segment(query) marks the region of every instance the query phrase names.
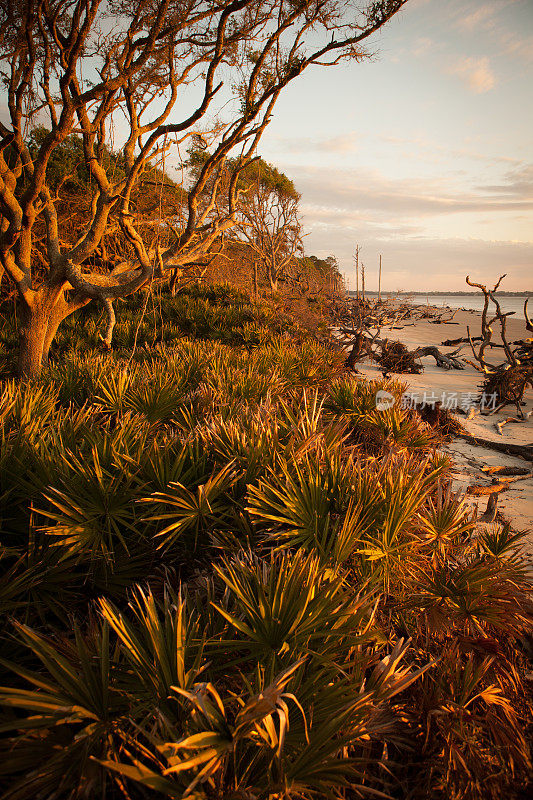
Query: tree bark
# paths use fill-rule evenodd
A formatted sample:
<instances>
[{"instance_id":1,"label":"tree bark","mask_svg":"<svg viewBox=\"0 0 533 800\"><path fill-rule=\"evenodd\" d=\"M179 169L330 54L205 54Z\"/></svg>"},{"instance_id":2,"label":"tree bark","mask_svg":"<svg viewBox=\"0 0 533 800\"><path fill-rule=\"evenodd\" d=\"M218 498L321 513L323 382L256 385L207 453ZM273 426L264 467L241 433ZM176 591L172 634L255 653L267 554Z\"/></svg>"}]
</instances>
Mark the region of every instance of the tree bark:
<instances>
[{"instance_id":1,"label":"tree bark","mask_svg":"<svg viewBox=\"0 0 533 800\"><path fill-rule=\"evenodd\" d=\"M48 365L50 347L55 337L60 324L67 315L68 317L67 304L63 301L59 300L51 311L48 321L46 332L43 344L42 361L41 360L42 366Z\"/></svg>"},{"instance_id":2,"label":"tree bark","mask_svg":"<svg viewBox=\"0 0 533 800\"><path fill-rule=\"evenodd\" d=\"M44 299L36 296L30 307L23 305L21 319L22 323L19 335L19 349L18 372L21 379L29 380L38 376L42 367L44 345L47 334L50 314Z\"/></svg>"},{"instance_id":3,"label":"tree bark","mask_svg":"<svg viewBox=\"0 0 533 800\"><path fill-rule=\"evenodd\" d=\"M21 379L31 379L38 376L43 366L48 364L50 347L55 337L60 324L69 315L92 300L88 297L78 297L67 302L63 289L57 287L42 290L36 294L31 306L22 305L22 323L19 335L19 352L18 373Z\"/></svg>"}]
</instances>

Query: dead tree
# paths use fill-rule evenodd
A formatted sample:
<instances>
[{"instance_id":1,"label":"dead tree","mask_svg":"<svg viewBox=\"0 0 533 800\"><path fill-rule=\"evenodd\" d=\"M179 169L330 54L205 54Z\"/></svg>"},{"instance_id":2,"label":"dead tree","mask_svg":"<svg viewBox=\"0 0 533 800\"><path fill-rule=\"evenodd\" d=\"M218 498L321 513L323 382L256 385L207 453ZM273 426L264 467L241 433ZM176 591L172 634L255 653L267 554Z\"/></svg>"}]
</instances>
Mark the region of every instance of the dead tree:
<instances>
[{"instance_id":1,"label":"dead tree","mask_svg":"<svg viewBox=\"0 0 533 800\"><path fill-rule=\"evenodd\" d=\"M359 11L336 0L329 3L285 0L215 0L207 4L198 0L126 0L5 0L0 6L0 72L7 94L7 121L0 122L0 264L18 294L20 327L19 373L27 378L39 374L61 320L94 299L108 310L107 342L113 326L112 302L145 286L159 269L175 269L201 259L223 232L234 227L236 190L239 173L251 160L281 92L311 64L334 65L343 60L365 58L364 42L400 9L407 0L380 0ZM147 238L137 218L133 199L144 172L173 149L177 155L197 137L206 135L210 152L192 186L186 187L182 213L173 225L153 225ZM80 136L90 202L84 221L70 239L64 236L49 168L52 155L73 135ZM95 269L91 259L109 233L121 240L124 257L107 270ZM226 214L213 214L222 181L218 176L231 151L239 154L227 192ZM48 130L33 152L28 137L37 122ZM113 132L119 119L127 127L118 153L113 151ZM238 95L231 112L221 91L225 84ZM192 83L196 91L188 92L183 117L179 101ZM205 124L216 117L224 102L224 122ZM36 243L41 235L46 244L36 259ZM211 190L206 199L205 188L211 180ZM198 101L188 109L190 96Z\"/></svg>"},{"instance_id":2,"label":"dead tree","mask_svg":"<svg viewBox=\"0 0 533 800\"><path fill-rule=\"evenodd\" d=\"M359 260L360 246L356 244L356 248L354 256L355 265L356 273L356 297L358 301L360 297L359 290Z\"/></svg>"},{"instance_id":3,"label":"dead tree","mask_svg":"<svg viewBox=\"0 0 533 800\"><path fill-rule=\"evenodd\" d=\"M457 357L461 349L461 347L450 353L446 354L441 353L436 346L429 345L417 348L413 353L416 358L420 358L424 356L431 356L435 359L437 366L446 369L454 369L463 370L465 367L464 363Z\"/></svg>"},{"instance_id":4,"label":"dead tree","mask_svg":"<svg viewBox=\"0 0 533 800\"><path fill-rule=\"evenodd\" d=\"M482 290L484 297L484 303L481 322L481 342L476 350L469 328L467 328L468 337L475 362L469 361L472 366L485 376L480 390L488 395L495 396L498 405L514 404L520 417L525 418L521 407L525 390L528 385L533 385L533 343L530 339L513 344L509 343L506 330L507 318L515 312L502 313L500 302L494 295L505 275L502 275L492 289L488 289L485 285L476 283L466 277L467 284ZM494 365L487 362L486 357L487 348L495 346L492 340L494 323L499 325L502 344L506 359L504 362ZM527 330L532 324L527 315L527 300L524 306ZM488 317L490 303L494 305L494 316Z\"/></svg>"},{"instance_id":5,"label":"dead tree","mask_svg":"<svg viewBox=\"0 0 533 800\"><path fill-rule=\"evenodd\" d=\"M425 356L433 356L439 367L446 369L464 369L463 361L458 357L461 347L445 355L435 346L422 346L411 352L404 345L396 341L379 338L380 328L387 327L393 330L403 326L399 325L407 318L422 318L425 314L425 310L409 305L394 307L386 303L350 300L343 314L337 314L341 323L339 333L344 344L350 348L346 364L350 368L354 368L357 362L367 357L381 364L387 373L394 372L401 373L405 372L416 373L422 371L423 366L418 359Z\"/></svg>"}]
</instances>

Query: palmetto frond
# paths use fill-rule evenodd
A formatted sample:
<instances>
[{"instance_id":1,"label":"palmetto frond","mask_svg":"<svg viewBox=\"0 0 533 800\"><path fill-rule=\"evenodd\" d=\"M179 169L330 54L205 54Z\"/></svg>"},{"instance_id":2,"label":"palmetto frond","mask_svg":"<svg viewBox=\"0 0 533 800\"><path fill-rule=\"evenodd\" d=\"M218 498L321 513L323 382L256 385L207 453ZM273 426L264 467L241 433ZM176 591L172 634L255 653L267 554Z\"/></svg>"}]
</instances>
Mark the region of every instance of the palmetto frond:
<instances>
[{"instance_id":1,"label":"palmetto frond","mask_svg":"<svg viewBox=\"0 0 533 800\"><path fill-rule=\"evenodd\" d=\"M238 420L223 420L211 421L201 429L201 435L205 450L222 465L232 461L240 472L239 481L246 485L264 473L265 469L273 462L278 445L277 429L275 423L275 419L271 419L272 425L265 425L264 416L257 414L250 417Z\"/></svg>"},{"instance_id":2,"label":"palmetto frond","mask_svg":"<svg viewBox=\"0 0 533 800\"><path fill-rule=\"evenodd\" d=\"M2 663L31 688L0 687L0 704L10 715L5 717L0 729L11 736L3 741L1 773L19 776L3 796L15 800L25 800L58 792L88 799L105 793L110 776L91 759L116 757L124 731L129 727L126 717L129 708L126 696L117 690L113 676L113 656L109 640L109 629L105 626L85 639L75 626L75 643L56 645L27 626L16 624L20 639L41 663L41 671L32 671L6 661ZM20 712L25 712L27 716L21 719Z\"/></svg>"},{"instance_id":3,"label":"palmetto frond","mask_svg":"<svg viewBox=\"0 0 533 800\"><path fill-rule=\"evenodd\" d=\"M142 415L150 422L164 422L170 420L184 397L186 391L185 380L177 381L172 377L160 373L151 376L148 380L141 379L126 393L125 400L126 407Z\"/></svg>"},{"instance_id":4,"label":"palmetto frond","mask_svg":"<svg viewBox=\"0 0 533 800\"><path fill-rule=\"evenodd\" d=\"M97 386L94 398L94 403L110 413L118 413L124 409L128 392L135 376L135 369L128 370L124 369L122 371L110 372L101 376Z\"/></svg>"},{"instance_id":5,"label":"palmetto frond","mask_svg":"<svg viewBox=\"0 0 533 800\"><path fill-rule=\"evenodd\" d=\"M137 486L134 475L126 470L101 465L102 451L94 444L88 458L83 460L68 452L64 455L68 478L63 480L60 488L51 487L45 495L50 504L49 508L42 509L38 512L52 523L41 526L41 530L51 537L53 544L59 546L64 554L83 557L90 559L109 556L119 545L128 552L128 539L131 533L136 535L134 500Z\"/></svg>"},{"instance_id":6,"label":"palmetto frond","mask_svg":"<svg viewBox=\"0 0 533 800\"><path fill-rule=\"evenodd\" d=\"M379 433L383 441L395 446L399 449L416 450L426 451L436 446L438 439L430 427L416 416L410 416L407 411L396 407L384 410L373 409L360 418L357 425L364 432Z\"/></svg>"},{"instance_id":7,"label":"palmetto frond","mask_svg":"<svg viewBox=\"0 0 533 800\"><path fill-rule=\"evenodd\" d=\"M429 498L424 508L419 514L419 533L430 552L433 560L444 558L447 550L473 529L474 523L464 501L459 500L451 491L449 487L445 490L439 484L436 498Z\"/></svg>"},{"instance_id":8,"label":"palmetto frond","mask_svg":"<svg viewBox=\"0 0 533 800\"><path fill-rule=\"evenodd\" d=\"M166 492L156 492L141 501L152 504L156 502L164 510L146 517L146 521L171 521L155 535L159 540L158 548L168 548L184 537L193 551L198 547L200 537L211 529L222 526L230 513L232 504L227 494L237 479L233 462L231 462L217 472L212 474L205 483L198 486L194 491L177 482L171 483Z\"/></svg>"},{"instance_id":9,"label":"palmetto frond","mask_svg":"<svg viewBox=\"0 0 533 800\"><path fill-rule=\"evenodd\" d=\"M333 683L331 672L314 672L303 687L300 680L307 659L299 659L268 681L261 670L252 682L242 678L228 698L211 682L196 684L191 690L176 689L177 694L189 703L188 735L153 741L155 754L151 760L132 760L137 773L127 764L108 761L104 765L114 772L155 787L171 796L193 797L204 786L224 797L243 795L295 798L306 797L338 797L344 786L364 791L363 780L371 793L381 795L375 788L379 780L366 781L366 771L372 760L365 753L365 741L388 734L390 723L379 707L419 678L426 668L412 672L400 665L407 647L399 640L389 655L377 660L367 686L357 686L341 676ZM303 704L299 696L299 688L309 691Z\"/></svg>"},{"instance_id":10,"label":"palmetto frond","mask_svg":"<svg viewBox=\"0 0 533 800\"><path fill-rule=\"evenodd\" d=\"M238 558L223 561L222 565L215 568L220 580L228 588L224 604L212 603L238 635L233 646L251 654L274 671L280 666L313 652L318 660L342 659L352 646L367 640L367 624L371 616L371 598L353 597L347 590L342 577L332 575L330 570L324 569L316 557L306 555L301 551L293 555L288 553L271 556L269 562Z\"/></svg>"},{"instance_id":11,"label":"palmetto frond","mask_svg":"<svg viewBox=\"0 0 533 800\"><path fill-rule=\"evenodd\" d=\"M203 657L204 637L197 614L190 610L181 596L174 596L170 590L165 591L163 601L159 603L151 592L145 592L138 588L130 600L128 613L120 612L108 599L101 599L98 604L103 618L118 637L125 661L132 669L132 690L137 702L144 702L149 709L155 703L168 714L170 689L174 686L186 691L193 686L205 665ZM143 690L142 696L139 690L140 686Z\"/></svg>"},{"instance_id":12,"label":"palmetto frond","mask_svg":"<svg viewBox=\"0 0 533 800\"><path fill-rule=\"evenodd\" d=\"M365 381L352 377L348 378L342 377L333 382L329 387L324 402L324 409L336 416L344 416L349 418L352 423L356 424L365 419L376 410L376 395L378 391L390 392L398 405L407 385L400 382L391 380L381 381Z\"/></svg>"},{"instance_id":13,"label":"palmetto frond","mask_svg":"<svg viewBox=\"0 0 533 800\"><path fill-rule=\"evenodd\" d=\"M460 631L473 636L489 636L498 631L504 632L508 637L517 636L525 630L531 630L532 621L527 594L527 582L518 584L512 570L509 575L502 569L497 560L474 556L456 561L449 559L446 563L419 569L409 606L425 610L430 631Z\"/></svg>"}]
</instances>

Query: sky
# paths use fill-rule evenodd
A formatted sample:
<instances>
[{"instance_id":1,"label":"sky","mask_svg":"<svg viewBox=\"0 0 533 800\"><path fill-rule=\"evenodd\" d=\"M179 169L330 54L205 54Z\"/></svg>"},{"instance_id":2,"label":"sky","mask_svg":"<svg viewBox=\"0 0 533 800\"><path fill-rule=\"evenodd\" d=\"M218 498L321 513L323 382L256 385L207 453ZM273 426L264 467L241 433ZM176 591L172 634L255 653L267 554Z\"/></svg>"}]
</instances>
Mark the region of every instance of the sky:
<instances>
[{"instance_id":1,"label":"sky","mask_svg":"<svg viewBox=\"0 0 533 800\"><path fill-rule=\"evenodd\" d=\"M379 255L383 264L382 288L391 291L468 291L464 276L489 285L506 272L502 288L511 291L533 290L533 0L409 0L402 10L367 42L374 55L362 63L347 63L329 68L312 66L282 91L272 119L263 136L258 154L289 175L300 193L306 253L323 257L335 255L350 287L355 288L354 248L359 243L368 289L377 289ZM175 112L181 118L197 103L196 89L189 89ZM115 145L125 136L118 119ZM0 116L5 115L5 101L0 95Z\"/></svg>"},{"instance_id":2,"label":"sky","mask_svg":"<svg viewBox=\"0 0 533 800\"><path fill-rule=\"evenodd\" d=\"M368 43L374 54L371 60L328 68L311 68L282 93L260 147L260 154L292 178L301 196L306 252L320 257L335 254L351 288L355 288L354 245L360 245L368 289L376 289L380 253L383 261L382 288L393 291L466 291L465 275L481 283L494 283L501 274L508 273L501 289L512 291L533 290L533 0L412 0Z\"/></svg>"}]
</instances>

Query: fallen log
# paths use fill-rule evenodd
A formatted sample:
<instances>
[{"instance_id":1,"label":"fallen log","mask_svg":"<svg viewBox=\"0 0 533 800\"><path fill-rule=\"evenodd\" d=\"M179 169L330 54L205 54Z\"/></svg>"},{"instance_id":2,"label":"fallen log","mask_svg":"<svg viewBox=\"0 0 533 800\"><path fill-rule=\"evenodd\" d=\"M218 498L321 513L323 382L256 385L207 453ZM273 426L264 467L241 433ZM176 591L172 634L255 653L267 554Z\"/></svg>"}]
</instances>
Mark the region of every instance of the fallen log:
<instances>
[{"instance_id":1,"label":"fallen log","mask_svg":"<svg viewBox=\"0 0 533 800\"><path fill-rule=\"evenodd\" d=\"M500 466L485 466L481 468L481 471L491 475L496 473L500 476L523 476L527 477L531 475L531 471L526 468L520 467L515 467L499 465Z\"/></svg>"},{"instance_id":2,"label":"fallen log","mask_svg":"<svg viewBox=\"0 0 533 800\"><path fill-rule=\"evenodd\" d=\"M491 449L521 458L527 461L533 461L533 444L521 445L503 442L498 442L469 434L466 431L456 432L456 436L465 440L472 445Z\"/></svg>"},{"instance_id":3,"label":"fallen log","mask_svg":"<svg viewBox=\"0 0 533 800\"><path fill-rule=\"evenodd\" d=\"M499 422L495 422L494 425L497 431L501 435L503 435L503 426L509 423L522 423L526 421L523 417L522 419L515 417L508 417Z\"/></svg>"},{"instance_id":4,"label":"fallen log","mask_svg":"<svg viewBox=\"0 0 533 800\"><path fill-rule=\"evenodd\" d=\"M476 484L470 486L466 488L466 493L477 497L486 496L494 494L498 494L508 488L507 484L497 483L489 486Z\"/></svg>"},{"instance_id":5,"label":"fallen log","mask_svg":"<svg viewBox=\"0 0 533 800\"><path fill-rule=\"evenodd\" d=\"M454 339L449 339L441 342L441 346L453 346L465 343L468 344L470 340L466 337L460 338ZM471 337L471 341L482 341L481 335L476 337Z\"/></svg>"},{"instance_id":6,"label":"fallen log","mask_svg":"<svg viewBox=\"0 0 533 800\"><path fill-rule=\"evenodd\" d=\"M465 368L463 363L455 357L455 352L446 355L441 353L436 346L429 345L427 346L417 348L412 354L417 358L425 356L430 356L434 357L438 366L445 369L457 369L462 370Z\"/></svg>"}]
</instances>

